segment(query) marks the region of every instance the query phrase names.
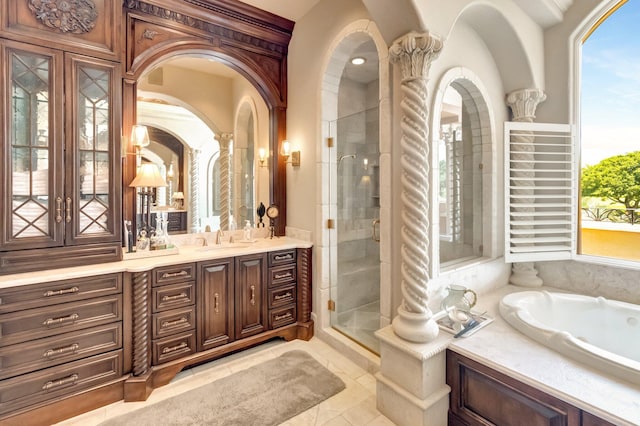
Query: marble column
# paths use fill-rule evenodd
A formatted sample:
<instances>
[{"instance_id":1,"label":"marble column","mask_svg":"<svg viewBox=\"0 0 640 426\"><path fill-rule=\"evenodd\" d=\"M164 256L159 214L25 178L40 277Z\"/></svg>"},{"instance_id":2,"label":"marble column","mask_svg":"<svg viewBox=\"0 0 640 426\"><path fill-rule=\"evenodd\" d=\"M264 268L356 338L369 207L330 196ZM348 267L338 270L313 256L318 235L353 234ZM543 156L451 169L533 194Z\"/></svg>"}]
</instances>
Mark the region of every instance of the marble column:
<instances>
[{"instance_id":1,"label":"marble column","mask_svg":"<svg viewBox=\"0 0 640 426\"><path fill-rule=\"evenodd\" d=\"M512 120L518 122L533 122L535 118L535 111L538 105L546 99L546 95L539 89L523 89L509 93L506 98L506 102L512 111ZM511 177L514 183L518 183L518 178L532 178L535 174L533 162L535 149L534 144L535 138L532 132L519 132L518 136L513 136L514 140L523 144L519 146L520 152L511 155L511 160L521 161L518 167L520 171L514 171ZM537 275L538 271L534 267L533 262L515 262L512 266L512 273L509 280L511 284L530 287L542 286L543 282ZM533 195L533 189L524 189L513 190L520 196ZM519 207L515 210L522 213L533 212L534 208L530 207ZM535 199L520 198L523 203L534 203Z\"/></svg>"},{"instance_id":2,"label":"marble column","mask_svg":"<svg viewBox=\"0 0 640 426\"><path fill-rule=\"evenodd\" d=\"M220 215L220 229L225 230L229 229L231 210L230 200L231 192L231 178L232 168L231 163L232 159L229 148L233 135L232 133L221 133L218 138L220 146L220 204L221 208Z\"/></svg>"},{"instance_id":3,"label":"marble column","mask_svg":"<svg viewBox=\"0 0 640 426\"><path fill-rule=\"evenodd\" d=\"M418 33L412 32L395 41L390 49L390 60L400 68L402 97L401 104L401 174L401 277L401 288L403 299L397 315L392 322L394 332L400 337L409 341L422 343L431 341L437 337L439 329L428 306L427 286L430 278L429 273L430 260L429 249L431 231L430 208L430 167L427 82L430 64L439 54L443 45L441 39L429 33Z\"/></svg>"},{"instance_id":4,"label":"marble column","mask_svg":"<svg viewBox=\"0 0 640 426\"><path fill-rule=\"evenodd\" d=\"M191 216L191 232L194 233L200 232L201 226L199 204L200 197L199 192L199 173L200 151L196 149L192 149L190 153L190 192L189 201Z\"/></svg>"},{"instance_id":5,"label":"marble column","mask_svg":"<svg viewBox=\"0 0 640 426\"><path fill-rule=\"evenodd\" d=\"M428 306L427 288L430 278L429 274L430 256L429 246L432 229L430 198L430 165L427 93L427 77L430 64L438 55L444 44L437 36L427 33L410 33L395 42L390 49L390 59L399 66L401 73L401 124L402 128L401 149L401 221L401 279L403 301L391 325L377 331L376 335L380 342L380 370L376 375L376 400L378 410L397 425L428 426L446 425L450 390L446 382L445 350L451 338L448 334L438 335L438 327Z\"/></svg>"}]
</instances>

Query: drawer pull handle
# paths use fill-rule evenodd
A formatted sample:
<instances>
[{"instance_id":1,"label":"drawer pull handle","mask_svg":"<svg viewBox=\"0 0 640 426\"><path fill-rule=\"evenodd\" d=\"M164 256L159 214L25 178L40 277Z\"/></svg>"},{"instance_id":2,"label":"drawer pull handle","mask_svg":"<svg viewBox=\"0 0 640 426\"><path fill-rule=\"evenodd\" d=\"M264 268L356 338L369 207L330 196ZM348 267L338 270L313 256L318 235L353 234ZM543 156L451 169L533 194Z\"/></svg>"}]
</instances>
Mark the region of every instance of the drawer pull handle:
<instances>
[{"instance_id":1,"label":"drawer pull handle","mask_svg":"<svg viewBox=\"0 0 640 426\"><path fill-rule=\"evenodd\" d=\"M165 328L174 327L188 322L188 319L185 317L181 317L180 319L162 322L162 328Z\"/></svg>"},{"instance_id":2,"label":"drawer pull handle","mask_svg":"<svg viewBox=\"0 0 640 426\"><path fill-rule=\"evenodd\" d=\"M63 386L71 384L75 384L79 377L78 374L72 374L70 376L56 380L50 381L43 385L42 390L47 391Z\"/></svg>"},{"instance_id":3,"label":"drawer pull handle","mask_svg":"<svg viewBox=\"0 0 640 426\"><path fill-rule=\"evenodd\" d=\"M274 256L274 260L289 260L293 258L292 254L284 254L282 255L276 255Z\"/></svg>"},{"instance_id":4,"label":"drawer pull handle","mask_svg":"<svg viewBox=\"0 0 640 426\"><path fill-rule=\"evenodd\" d=\"M290 271L285 273L279 274L278 273L274 275L274 279L280 279L289 278L293 276L291 272Z\"/></svg>"},{"instance_id":5,"label":"drawer pull handle","mask_svg":"<svg viewBox=\"0 0 640 426\"><path fill-rule=\"evenodd\" d=\"M215 293L214 296L214 311L216 314L219 313L219 293Z\"/></svg>"},{"instance_id":6,"label":"drawer pull handle","mask_svg":"<svg viewBox=\"0 0 640 426\"><path fill-rule=\"evenodd\" d=\"M291 292L287 292L287 293L280 295L275 295L274 298L276 301L289 298L293 297Z\"/></svg>"},{"instance_id":7,"label":"drawer pull handle","mask_svg":"<svg viewBox=\"0 0 640 426\"><path fill-rule=\"evenodd\" d=\"M280 315L275 315L274 320L275 318L275 321L283 320L284 319L288 319L292 317L292 316L291 312L287 312L286 314Z\"/></svg>"},{"instance_id":8,"label":"drawer pull handle","mask_svg":"<svg viewBox=\"0 0 640 426\"><path fill-rule=\"evenodd\" d=\"M167 272L162 275L163 280L164 279L178 277L184 276L188 276L190 274L185 270L180 270L182 271L171 273Z\"/></svg>"},{"instance_id":9,"label":"drawer pull handle","mask_svg":"<svg viewBox=\"0 0 640 426\"><path fill-rule=\"evenodd\" d=\"M188 347L188 344L185 342L183 342L178 345L171 347L165 347L162 349L162 353L165 354L166 354L184 349L184 348Z\"/></svg>"},{"instance_id":10,"label":"drawer pull handle","mask_svg":"<svg viewBox=\"0 0 640 426\"><path fill-rule=\"evenodd\" d=\"M79 292L79 288L76 286L70 288L55 290L51 290L47 291L42 295L45 297L49 297L68 294L71 294Z\"/></svg>"},{"instance_id":11,"label":"drawer pull handle","mask_svg":"<svg viewBox=\"0 0 640 426\"><path fill-rule=\"evenodd\" d=\"M63 324L68 322L72 322L76 321L79 317L79 315L75 313L64 317L52 318L50 318L44 321L43 325L48 327L54 325Z\"/></svg>"},{"instance_id":12,"label":"drawer pull handle","mask_svg":"<svg viewBox=\"0 0 640 426\"><path fill-rule=\"evenodd\" d=\"M256 302L255 297L255 285L251 285L250 288L250 303L251 305L255 305Z\"/></svg>"},{"instance_id":13,"label":"drawer pull handle","mask_svg":"<svg viewBox=\"0 0 640 426\"><path fill-rule=\"evenodd\" d=\"M56 223L61 223L62 219L62 199L61 197L57 197L56 200L56 214L55 219Z\"/></svg>"},{"instance_id":14,"label":"drawer pull handle","mask_svg":"<svg viewBox=\"0 0 640 426\"><path fill-rule=\"evenodd\" d=\"M183 299L187 298L187 294L184 292L181 293L176 295L166 295L162 297L162 301L165 302L176 300Z\"/></svg>"},{"instance_id":15,"label":"drawer pull handle","mask_svg":"<svg viewBox=\"0 0 640 426\"><path fill-rule=\"evenodd\" d=\"M69 197L67 197L66 200L66 208L65 219L66 223L67 223L71 222L72 218L71 210L72 204L72 199Z\"/></svg>"},{"instance_id":16,"label":"drawer pull handle","mask_svg":"<svg viewBox=\"0 0 640 426\"><path fill-rule=\"evenodd\" d=\"M44 358L49 358L55 356L63 355L71 352L74 353L80 348L79 344L75 343L68 346L57 348L50 349L44 352L43 355Z\"/></svg>"}]
</instances>

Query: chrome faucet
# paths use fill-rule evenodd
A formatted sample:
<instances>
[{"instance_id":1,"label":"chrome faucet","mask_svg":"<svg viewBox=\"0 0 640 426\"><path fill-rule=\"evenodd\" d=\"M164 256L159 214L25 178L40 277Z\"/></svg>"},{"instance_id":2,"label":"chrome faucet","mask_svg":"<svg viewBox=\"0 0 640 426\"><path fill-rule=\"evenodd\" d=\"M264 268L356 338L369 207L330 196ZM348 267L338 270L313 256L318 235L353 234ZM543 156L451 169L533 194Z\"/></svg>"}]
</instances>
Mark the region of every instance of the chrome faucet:
<instances>
[{"instance_id":1,"label":"chrome faucet","mask_svg":"<svg viewBox=\"0 0 640 426\"><path fill-rule=\"evenodd\" d=\"M222 238L224 235L223 231L221 229L218 229L217 233L216 231L216 237L215 244L218 245L222 244Z\"/></svg>"}]
</instances>

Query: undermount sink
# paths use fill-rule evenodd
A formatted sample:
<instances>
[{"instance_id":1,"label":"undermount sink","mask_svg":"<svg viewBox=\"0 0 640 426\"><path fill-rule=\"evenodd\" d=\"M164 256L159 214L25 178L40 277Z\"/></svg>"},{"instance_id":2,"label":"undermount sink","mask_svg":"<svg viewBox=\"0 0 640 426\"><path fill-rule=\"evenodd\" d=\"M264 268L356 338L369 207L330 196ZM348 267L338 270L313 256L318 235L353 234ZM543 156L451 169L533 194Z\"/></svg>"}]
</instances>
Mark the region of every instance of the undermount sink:
<instances>
[{"instance_id":1,"label":"undermount sink","mask_svg":"<svg viewBox=\"0 0 640 426\"><path fill-rule=\"evenodd\" d=\"M237 249L250 247L250 243L241 243L226 243L209 245L200 247L195 250L201 252L220 250L223 249Z\"/></svg>"}]
</instances>

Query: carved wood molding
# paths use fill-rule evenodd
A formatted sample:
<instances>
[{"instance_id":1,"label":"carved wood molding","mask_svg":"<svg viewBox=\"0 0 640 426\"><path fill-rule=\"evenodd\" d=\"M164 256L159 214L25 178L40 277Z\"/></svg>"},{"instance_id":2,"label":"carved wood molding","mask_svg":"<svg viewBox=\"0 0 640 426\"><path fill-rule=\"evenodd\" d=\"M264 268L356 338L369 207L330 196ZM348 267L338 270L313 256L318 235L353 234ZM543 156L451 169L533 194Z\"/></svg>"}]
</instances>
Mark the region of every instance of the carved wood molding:
<instances>
[{"instance_id":1,"label":"carved wood molding","mask_svg":"<svg viewBox=\"0 0 640 426\"><path fill-rule=\"evenodd\" d=\"M300 295L298 309L299 309L298 318L300 322L309 322L311 318L312 302L311 279L311 270L312 266L311 262L312 252L311 248L297 249L298 265L298 282Z\"/></svg>"},{"instance_id":2,"label":"carved wood molding","mask_svg":"<svg viewBox=\"0 0 640 426\"><path fill-rule=\"evenodd\" d=\"M38 20L48 27L56 29L64 33L70 33L79 34L91 32L95 27L98 16L98 12L94 3L90 0L29 0L28 6Z\"/></svg>"},{"instance_id":3,"label":"carved wood molding","mask_svg":"<svg viewBox=\"0 0 640 426\"><path fill-rule=\"evenodd\" d=\"M258 20L250 19L244 15L208 2L192 0L183 1L234 21L239 21L259 28L278 33L285 39L287 43L278 43L254 36L245 32L239 31L208 21L164 7L139 0L127 0L126 5L127 9L184 25L196 30L224 39L240 43L248 46L273 52L278 58L287 55L288 41L291 36L291 31L281 30L274 26L269 26Z\"/></svg>"},{"instance_id":4,"label":"carved wood molding","mask_svg":"<svg viewBox=\"0 0 640 426\"><path fill-rule=\"evenodd\" d=\"M144 271L146 272L134 273L132 278L133 290L133 376L139 376L145 374L150 366L149 351L149 344L150 326L149 322L150 312L149 302L150 282L150 271Z\"/></svg>"}]
</instances>

